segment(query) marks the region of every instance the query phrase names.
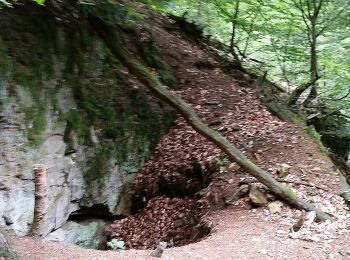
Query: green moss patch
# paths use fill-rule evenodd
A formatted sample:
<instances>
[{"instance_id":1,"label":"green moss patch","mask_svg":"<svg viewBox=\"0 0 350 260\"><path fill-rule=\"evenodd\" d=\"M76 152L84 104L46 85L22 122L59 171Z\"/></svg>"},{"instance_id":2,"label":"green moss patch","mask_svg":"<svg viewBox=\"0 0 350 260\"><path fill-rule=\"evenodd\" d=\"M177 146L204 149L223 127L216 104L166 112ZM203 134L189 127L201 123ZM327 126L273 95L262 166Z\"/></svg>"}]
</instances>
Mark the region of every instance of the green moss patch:
<instances>
[{"instance_id":1,"label":"green moss patch","mask_svg":"<svg viewBox=\"0 0 350 260\"><path fill-rule=\"evenodd\" d=\"M139 47L141 57L144 59L148 66L155 68L164 84L172 88L176 88L177 84L177 80L176 79L172 73L170 68L168 64L166 63L157 47L152 43L146 43Z\"/></svg>"}]
</instances>

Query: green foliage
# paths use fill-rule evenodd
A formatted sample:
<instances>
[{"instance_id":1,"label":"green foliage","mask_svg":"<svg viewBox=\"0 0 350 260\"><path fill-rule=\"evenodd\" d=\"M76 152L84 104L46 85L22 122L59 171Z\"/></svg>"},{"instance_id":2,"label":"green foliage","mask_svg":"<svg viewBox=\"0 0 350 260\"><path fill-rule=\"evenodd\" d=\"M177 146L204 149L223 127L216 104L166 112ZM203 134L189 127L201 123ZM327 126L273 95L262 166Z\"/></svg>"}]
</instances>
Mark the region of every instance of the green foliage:
<instances>
[{"instance_id":1,"label":"green foliage","mask_svg":"<svg viewBox=\"0 0 350 260\"><path fill-rule=\"evenodd\" d=\"M4 0L0 0L0 8L3 7L12 7L12 3L9 1Z\"/></svg>"},{"instance_id":2,"label":"green foliage","mask_svg":"<svg viewBox=\"0 0 350 260\"><path fill-rule=\"evenodd\" d=\"M13 3L17 3L16 2L15 0L10 1L6 0L0 0L0 8L3 7L13 7ZM45 1L46 0L32 0L35 2L40 5L44 5Z\"/></svg>"},{"instance_id":3,"label":"green foliage","mask_svg":"<svg viewBox=\"0 0 350 260\"><path fill-rule=\"evenodd\" d=\"M83 138L86 136L87 132L86 126L83 120L81 115L77 109L72 109L67 113L66 118L67 122L69 123L72 128L73 129L77 132L78 136L78 137Z\"/></svg>"},{"instance_id":4,"label":"green foliage","mask_svg":"<svg viewBox=\"0 0 350 260\"><path fill-rule=\"evenodd\" d=\"M30 143L34 146L36 146L40 145L45 137L44 132L46 130L47 122L47 118L46 111L47 113L46 105L42 102L40 102L36 107L32 107L25 109L25 114L27 123L28 122L32 122L32 127L27 129L27 136Z\"/></svg>"},{"instance_id":5,"label":"green foliage","mask_svg":"<svg viewBox=\"0 0 350 260\"><path fill-rule=\"evenodd\" d=\"M45 0L34 0L37 4L42 5L45 3Z\"/></svg>"},{"instance_id":6,"label":"green foliage","mask_svg":"<svg viewBox=\"0 0 350 260\"><path fill-rule=\"evenodd\" d=\"M338 0L331 1L317 0L281 0L263 1L241 0L188 1L184 0L172 0L167 3L167 11L178 16L184 16L187 20L203 27L205 34L224 43L228 46L232 45L232 49L228 51L246 67L259 74L267 70L269 79L280 84L288 91L292 91L295 87L310 82L311 42L315 42L316 48L317 70L321 78L317 83L319 97L332 107L339 109L350 116L350 95L346 98L341 98L350 93L349 85L350 81L350 57L348 53L350 47L349 32L350 18L349 11L350 2Z\"/></svg>"},{"instance_id":7,"label":"green foliage","mask_svg":"<svg viewBox=\"0 0 350 260\"><path fill-rule=\"evenodd\" d=\"M109 162L111 158L114 154L115 153L114 148L114 144L106 139L106 142L99 147L97 151L96 150L95 155L90 165L90 167L84 175L84 177L85 181L89 184L94 181L98 180L102 180L102 176L108 171L109 163Z\"/></svg>"},{"instance_id":8,"label":"green foliage","mask_svg":"<svg viewBox=\"0 0 350 260\"><path fill-rule=\"evenodd\" d=\"M164 61L159 51L156 46L152 43L147 43L140 47L140 49L141 55L148 65L156 69L163 83L168 86L172 88L176 88L177 83L176 79L173 75L168 64Z\"/></svg>"}]
</instances>

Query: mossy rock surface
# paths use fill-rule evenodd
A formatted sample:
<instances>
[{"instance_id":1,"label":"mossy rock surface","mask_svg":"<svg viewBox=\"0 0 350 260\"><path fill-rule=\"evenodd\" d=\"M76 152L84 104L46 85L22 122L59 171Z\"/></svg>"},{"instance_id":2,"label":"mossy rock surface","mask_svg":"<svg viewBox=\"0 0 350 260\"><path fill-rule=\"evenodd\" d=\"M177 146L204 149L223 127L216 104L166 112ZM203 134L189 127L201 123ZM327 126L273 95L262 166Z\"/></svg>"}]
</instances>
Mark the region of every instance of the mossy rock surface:
<instances>
[{"instance_id":1,"label":"mossy rock surface","mask_svg":"<svg viewBox=\"0 0 350 260\"><path fill-rule=\"evenodd\" d=\"M142 43L139 47L140 54L143 60L146 62L148 66L152 67L156 70L160 77L160 78L164 84L172 88L176 89L177 85L177 81L174 75L173 75L169 66L165 61L161 54L159 50L154 44L153 42L145 42L147 43Z\"/></svg>"},{"instance_id":2,"label":"mossy rock surface","mask_svg":"<svg viewBox=\"0 0 350 260\"><path fill-rule=\"evenodd\" d=\"M6 113L6 119L15 123L20 138L13 138L15 145L5 142L6 149L18 159L17 172L27 172L26 180L32 178L29 166L37 161L50 164L50 179L53 188L51 220L55 223L60 223L74 211L78 214L81 209L94 209L94 205L102 205L107 208L108 214L122 214L118 203L123 202L123 207L128 204L122 197L126 193L128 185L150 156L162 136L166 134L176 116L173 110L144 92L140 83L130 79L125 73L120 73L124 69L97 37L87 29L77 30L56 21L44 12L40 12L36 6L26 7L20 5L13 9L0 9L0 93L6 93L6 98L0 98L0 114ZM169 67L163 60L157 60L160 76L171 85L175 79L164 75ZM16 208L13 218L18 217L19 211L30 212L29 203L27 208ZM24 187L21 183L19 187L13 187L13 192ZM3 172L7 176L16 176L11 172ZM0 135L0 141L8 140L4 137ZM22 221L21 228L28 225ZM58 212L57 206L62 210L62 214Z\"/></svg>"}]
</instances>

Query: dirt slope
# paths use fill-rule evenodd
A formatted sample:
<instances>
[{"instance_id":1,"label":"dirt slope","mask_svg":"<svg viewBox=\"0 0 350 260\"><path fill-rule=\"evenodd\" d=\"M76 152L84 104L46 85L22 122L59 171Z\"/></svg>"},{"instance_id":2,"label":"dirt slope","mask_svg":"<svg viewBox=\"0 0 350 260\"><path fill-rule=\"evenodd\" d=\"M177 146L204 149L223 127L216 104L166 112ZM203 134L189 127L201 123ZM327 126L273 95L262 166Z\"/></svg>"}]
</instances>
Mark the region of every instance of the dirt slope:
<instances>
[{"instance_id":1,"label":"dirt slope","mask_svg":"<svg viewBox=\"0 0 350 260\"><path fill-rule=\"evenodd\" d=\"M321 151L319 145L306 135L305 129L288 122L283 122L269 113L257 98L248 77L237 71L234 76L223 73L218 67L198 66L208 59L207 55L194 43L185 39L180 31L168 31L161 26L170 22L160 17L149 18L154 40L161 50L164 57L171 66L179 82L179 88L176 92L194 107L200 116L210 125L221 133L242 150L250 158L265 170L274 174L279 164L285 163L292 166L291 174L285 178L306 198L321 206L335 217L334 223L318 224L313 223L301 234L300 239L289 239L289 229L296 220L292 218L298 213L284 204L282 212L273 216L265 209L249 209L245 199L221 211L212 211L207 218L211 218L215 228L209 237L197 243L166 250L163 259L332 259L346 259L346 253L350 251L349 220L339 195L338 180L331 162ZM144 201L163 194L165 190L169 190L169 185L188 184L187 190L199 188L182 176L187 169L190 176L196 173L194 164L201 164L201 173L205 174L212 166L215 159L220 155L220 151L201 137L186 124L180 117L174 126L157 147L156 152L135 181L134 189L138 191L134 200ZM119 253L67 248L54 244L43 245L28 238L11 238L11 243L22 259L147 259L150 251L144 250L131 250ZM213 209L224 207L223 197L233 192L248 175L234 164L227 164L220 175L216 175L208 187L200 192L211 204ZM144 238L153 236L159 219L153 219L152 223L145 223L149 230L144 234ZM188 194L183 194L185 203ZM203 176L197 180L203 183ZM180 193L185 191L176 191L176 195ZM159 234L158 240L164 238ZM294 184L301 183L308 185Z\"/></svg>"}]
</instances>

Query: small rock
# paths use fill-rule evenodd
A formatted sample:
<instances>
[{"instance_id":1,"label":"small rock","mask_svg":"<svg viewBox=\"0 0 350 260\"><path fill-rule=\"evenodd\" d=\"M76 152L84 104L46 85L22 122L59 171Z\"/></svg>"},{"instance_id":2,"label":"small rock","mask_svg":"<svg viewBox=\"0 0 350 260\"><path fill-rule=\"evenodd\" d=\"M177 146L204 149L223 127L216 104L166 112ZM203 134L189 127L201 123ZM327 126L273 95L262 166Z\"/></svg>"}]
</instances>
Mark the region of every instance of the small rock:
<instances>
[{"instance_id":1,"label":"small rock","mask_svg":"<svg viewBox=\"0 0 350 260\"><path fill-rule=\"evenodd\" d=\"M323 170L319 167L314 167L316 168L312 168L311 171L314 172L319 172Z\"/></svg>"},{"instance_id":2,"label":"small rock","mask_svg":"<svg viewBox=\"0 0 350 260\"><path fill-rule=\"evenodd\" d=\"M309 226L315 221L316 217L316 212L314 211L310 211L312 212L307 212L306 215L306 219L304 223L307 226Z\"/></svg>"},{"instance_id":3,"label":"small rock","mask_svg":"<svg viewBox=\"0 0 350 260\"><path fill-rule=\"evenodd\" d=\"M289 234L289 237L293 239L299 239L300 237L300 233L298 232L293 232Z\"/></svg>"},{"instance_id":4,"label":"small rock","mask_svg":"<svg viewBox=\"0 0 350 260\"><path fill-rule=\"evenodd\" d=\"M276 233L278 234L282 234L280 235L285 234L287 233L287 232L283 230L277 230Z\"/></svg>"},{"instance_id":5,"label":"small rock","mask_svg":"<svg viewBox=\"0 0 350 260\"><path fill-rule=\"evenodd\" d=\"M281 203L283 202L277 201L269 203L267 207L268 207L270 213L273 214L277 213L281 213L283 204Z\"/></svg>"},{"instance_id":6,"label":"small rock","mask_svg":"<svg viewBox=\"0 0 350 260\"><path fill-rule=\"evenodd\" d=\"M262 191L262 190L255 186L252 186L250 190L249 197L251 201L254 205L261 206L265 206L268 204L268 200L265 192Z\"/></svg>"},{"instance_id":7,"label":"small rock","mask_svg":"<svg viewBox=\"0 0 350 260\"><path fill-rule=\"evenodd\" d=\"M277 230L276 232L278 237L281 237L282 238L287 236L287 232L283 230Z\"/></svg>"},{"instance_id":8,"label":"small rock","mask_svg":"<svg viewBox=\"0 0 350 260\"><path fill-rule=\"evenodd\" d=\"M268 254L268 250L266 249L262 249L260 250L259 250L256 252L264 255Z\"/></svg>"},{"instance_id":9,"label":"small rock","mask_svg":"<svg viewBox=\"0 0 350 260\"><path fill-rule=\"evenodd\" d=\"M151 252L150 256L160 258L162 255L167 246L167 242L160 242L157 247L153 252Z\"/></svg>"},{"instance_id":10,"label":"small rock","mask_svg":"<svg viewBox=\"0 0 350 260\"><path fill-rule=\"evenodd\" d=\"M225 203L227 204L231 204L245 195L249 192L249 185L244 184L242 185L241 185L235 193L230 196L226 197L225 199Z\"/></svg>"},{"instance_id":11,"label":"small rock","mask_svg":"<svg viewBox=\"0 0 350 260\"><path fill-rule=\"evenodd\" d=\"M317 236L313 236L310 235L306 236L306 240L305 238L306 241L319 242L320 240L321 239Z\"/></svg>"},{"instance_id":12,"label":"small rock","mask_svg":"<svg viewBox=\"0 0 350 260\"><path fill-rule=\"evenodd\" d=\"M281 164L279 168L277 170L277 172L276 172L279 178L283 178L289 175L291 166L287 164Z\"/></svg>"}]
</instances>

